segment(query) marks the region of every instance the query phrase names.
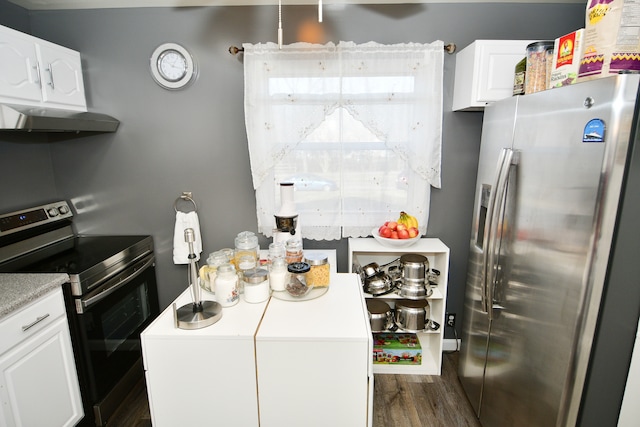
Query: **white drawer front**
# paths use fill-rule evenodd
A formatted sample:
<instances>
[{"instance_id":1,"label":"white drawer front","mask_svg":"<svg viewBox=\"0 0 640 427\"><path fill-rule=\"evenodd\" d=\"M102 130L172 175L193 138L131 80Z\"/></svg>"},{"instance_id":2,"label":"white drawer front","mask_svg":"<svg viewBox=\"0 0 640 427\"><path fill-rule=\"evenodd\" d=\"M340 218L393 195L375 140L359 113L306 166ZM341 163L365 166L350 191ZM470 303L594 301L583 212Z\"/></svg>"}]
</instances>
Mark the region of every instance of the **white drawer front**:
<instances>
[{"instance_id":1,"label":"white drawer front","mask_svg":"<svg viewBox=\"0 0 640 427\"><path fill-rule=\"evenodd\" d=\"M43 296L19 310L9 315L0 322L0 334L3 338L0 342L0 354L2 354L23 340L29 337L51 323L60 316L66 316L61 287Z\"/></svg>"}]
</instances>

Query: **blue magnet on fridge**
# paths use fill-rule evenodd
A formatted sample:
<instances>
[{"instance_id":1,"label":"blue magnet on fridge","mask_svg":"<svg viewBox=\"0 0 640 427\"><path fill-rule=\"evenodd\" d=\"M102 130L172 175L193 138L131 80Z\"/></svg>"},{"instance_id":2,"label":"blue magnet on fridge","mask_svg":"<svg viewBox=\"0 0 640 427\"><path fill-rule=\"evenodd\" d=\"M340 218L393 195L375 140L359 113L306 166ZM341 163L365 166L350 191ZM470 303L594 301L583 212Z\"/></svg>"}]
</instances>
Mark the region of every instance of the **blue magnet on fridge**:
<instances>
[{"instance_id":1,"label":"blue magnet on fridge","mask_svg":"<svg viewBox=\"0 0 640 427\"><path fill-rule=\"evenodd\" d=\"M605 124L603 120L599 119L592 119L585 125L582 142L587 143L600 143L604 142Z\"/></svg>"}]
</instances>

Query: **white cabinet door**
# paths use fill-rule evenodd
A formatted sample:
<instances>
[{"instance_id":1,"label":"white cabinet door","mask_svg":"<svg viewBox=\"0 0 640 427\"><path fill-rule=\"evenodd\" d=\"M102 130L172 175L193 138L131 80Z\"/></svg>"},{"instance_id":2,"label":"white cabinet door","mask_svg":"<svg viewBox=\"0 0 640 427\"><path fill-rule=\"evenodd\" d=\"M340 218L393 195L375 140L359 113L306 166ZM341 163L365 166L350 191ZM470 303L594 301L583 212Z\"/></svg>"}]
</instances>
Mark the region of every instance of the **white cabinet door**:
<instances>
[{"instance_id":1,"label":"white cabinet door","mask_svg":"<svg viewBox=\"0 0 640 427\"><path fill-rule=\"evenodd\" d=\"M6 27L0 26L0 71L0 101L19 104L24 102L39 103L41 100L41 91L38 73L38 66L36 50L33 41L29 40L13 31L7 31Z\"/></svg>"},{"instance_id":2,"label":"white cabinet door","mask_svg":"<svg viewBox=\"0 0 640 427\"><path fill-rule=\"evenodd\" d=\"M526 56L526 46L534 41L528 40L477 40L470 45L460 51L456 56L456 66L452 110L457 111L465 110L470 111L482 111L487 103L497 101L512 96L515 72L515 65Z\"/></svg>"},{"instance_id":3,"label":"white cabinet door","mask_svg":"<svg viewBox=\"0 0 640 427\"><path fill-rule=\"evenodd\" d=\"M60 108L75 109L79 107L82 110L86 110L84 87L82 74L80 53L60 46L41 42L36 45L41 70L42 80L42 96L44 102L58 105Z\"/></svg>"},{"instance_id":4,"label":"white cabinet door","mask_svg":"<svg viewBox=\"0 0 640 427\"><path fill-rule=\"evenodd\" d=\"M76 51L48 42L4 26L0 26L0 102L25 106L54 108L77 111L87 111L80 54Z\"/></svg>"},{"instance_id":5,"label":"white cabinet door","mask_svg":"<svg viewBox=\"0 0 640 427\"><path fill-rule=\"evenodd\" d=\"M82 404L67 320L65 316L56 316L52 314L34 322L31 315L26 316L17 323L15 317L0 325L3 335L16 335L6 330L7 325L13 327L17 324L24 326L34 323L36 332L27 331L28 337L12 347L0 356L0 397L4 424L8 426L74 426L83 416ZM60 291L58 304L63 304Z\"/></svg>"},{"instance_id":6,"label":"white cabinet door","mask_svg":"<svg viewBox=\"0 0 640 427\"><path fill-rule=\"evenodd\" d=\"M334 274L331 278L331 286L326 294L316 299L302 302L283 301L272 296L256 336L256 363L258 375L258 392L261 427L303 426L308 427L340 426L365 427L372 424L371 400L373 394L372 349L372 339L360 284L355 274Z\"/></svg>"}]
</instances>

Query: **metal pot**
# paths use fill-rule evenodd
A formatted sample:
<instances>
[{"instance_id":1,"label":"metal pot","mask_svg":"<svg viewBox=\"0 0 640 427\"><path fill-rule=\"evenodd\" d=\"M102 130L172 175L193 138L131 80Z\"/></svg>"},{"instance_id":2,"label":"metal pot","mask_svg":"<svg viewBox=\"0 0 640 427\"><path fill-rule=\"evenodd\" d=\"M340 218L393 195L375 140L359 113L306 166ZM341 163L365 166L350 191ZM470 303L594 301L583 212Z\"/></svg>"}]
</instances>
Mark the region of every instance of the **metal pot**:
<instances>
[{"instance_id":1,"label":"metal pot","mask_svg":"<svg viewBox=\"0 0 640 427\"><path fill-rule=\"evenodd\" d=\"M417 280L413 281L408 279L401 279L400 283L398 287L398 293L401 297L414 300L424 299L430 297L433 293L433 289L425 285L424 280L421 281Z\"/></svg>"},{"instance_id":2,"label":"metal pot","mask_svg":"<svg viewBox=\"0 0 640 427\"><path fill-rule=\"evenodd\" d=\"M425 330L428 327L430 314L430 309L429 302L425 299L421 300L398 300L395 304L395 324L402 330L410 332L417 332Z\"/></svg>"},{"instance_id":3,"label":"metal pot","mask_svg":"<svg viewBox=\"0 0 640 427\"><path fill-rule=\"evenodd\" d=\"M400 264L401 276L403 279L416 280L424 280L426 276L426 273L429 269L429 261L425 256L418 254L413 253L409 254L405 254L400 257Z\"/></svg>"},{"instance_id":4,"label":"metal pot","mask_svg":"<svg viewBox=\"0 0 640 427\"><path fill-rule=\"evenodd\" d=\"M361 268L365 278L367 278L371 277L380 272L380 268L378 264L374 262L368 264Z\"/></svg>"},{"instance_id":5,"label":"metal pot","mask_svg":"<svg viewBox=\"0 0 640 427\"><path fill-rule=\"evenodd\" d=\"M366 301L369 317L372 332L382 332L386 330L393 329L393 317L391 309L389 305L383 301L374 299L367 298Z\"/></svg>"},{"instance_id":6,"label":"metal pot","mask_svg":"<svg viewBox=\"0 0 640 427\"><path fill-rule=\"evenodd\" d=\"M394 284L390 277L386 273L382 272L378 272L372 276L365 278L364 283L364 292L375 296L384 294L388 293L394 289Z\"/></svg>"}]
</instances>

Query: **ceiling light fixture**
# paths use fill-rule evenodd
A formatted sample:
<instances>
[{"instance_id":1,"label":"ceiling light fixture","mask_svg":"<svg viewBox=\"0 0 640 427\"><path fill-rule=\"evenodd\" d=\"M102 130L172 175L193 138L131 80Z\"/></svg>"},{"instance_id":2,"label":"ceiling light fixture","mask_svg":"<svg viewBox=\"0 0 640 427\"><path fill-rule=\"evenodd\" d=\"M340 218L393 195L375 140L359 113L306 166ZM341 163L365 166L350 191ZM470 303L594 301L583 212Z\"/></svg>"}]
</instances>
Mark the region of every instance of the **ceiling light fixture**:
<instances>
[{"instance_id":1,"label":"ceiling light fixture","mask_svg":"<svg viewBox=\"0 0 640 427\"><path fill-rule=\"evenodd\" d=\"M318 22L323 22L322 5L322 0L319 0L318 3Z\"/></svg>"}]
</instances>

